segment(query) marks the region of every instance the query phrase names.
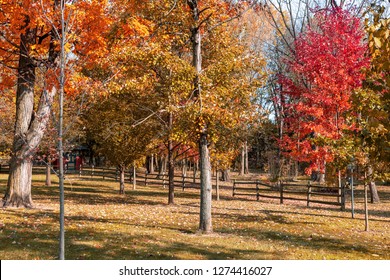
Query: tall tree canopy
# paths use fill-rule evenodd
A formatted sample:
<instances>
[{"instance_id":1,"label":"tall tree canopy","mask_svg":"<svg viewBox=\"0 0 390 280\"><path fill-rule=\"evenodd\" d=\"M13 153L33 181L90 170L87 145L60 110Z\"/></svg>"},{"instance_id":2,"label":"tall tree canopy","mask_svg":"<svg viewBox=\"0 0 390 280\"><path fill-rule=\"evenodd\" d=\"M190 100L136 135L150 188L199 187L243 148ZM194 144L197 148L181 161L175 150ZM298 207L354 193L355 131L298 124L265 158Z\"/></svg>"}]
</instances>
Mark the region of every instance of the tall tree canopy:
<instances>
[{"instance_id":1,"label":"tall tree canopy","mask_svg":"<svg viewBox=\"0 0 390 280\"><path fill-rule=\"evenodd\" d=\"M338 144L342 139L345 131L355 130L356 126L353 120L347 118L352 105L351 98L353 91L361 87L364 76L363 69L368 67L370 61L365 55L367 48L363 41L364 31L362 24L358 18L338 7L333 8L316 12L311 24L304 33L295 40L295 46L294 59L287 62L291 76L282 76L280 80L283 94L290 100L286 120L286 133L280 143L285 151L292 157L300 161L311 163L306 172L317 171L324 173L326 164L334 161L337 156L341 156L342 150Z\"/></svg>"},{"instance_id":2,"label":"tall tree canopy","mask_svg":"<svg viewBox=\"0 0 390 280\"><path fill-rule=\"evenodd\" d=\"M2 76L0 83L0 90L16 88L16 118L13 144L10 165L10 171L6 193L3 199L3 205L32 207L31 187L32 159L43 137L50 115L53 99L57 94L59 72L58 63L60 46L59 41L62 36L67 36L65 47L68 54L68 60L79 61L86 65L100 57L105 49L101 35L104 31L109 18L104 15L109 1L78 1L66 3L67 9L67 23L66 34L61 34L61 25L60 8L61 0L23 1L10 0L1 2L0 11L0 20L2 27L0 34L0 65Z\"/></svg>"}]
</instances>

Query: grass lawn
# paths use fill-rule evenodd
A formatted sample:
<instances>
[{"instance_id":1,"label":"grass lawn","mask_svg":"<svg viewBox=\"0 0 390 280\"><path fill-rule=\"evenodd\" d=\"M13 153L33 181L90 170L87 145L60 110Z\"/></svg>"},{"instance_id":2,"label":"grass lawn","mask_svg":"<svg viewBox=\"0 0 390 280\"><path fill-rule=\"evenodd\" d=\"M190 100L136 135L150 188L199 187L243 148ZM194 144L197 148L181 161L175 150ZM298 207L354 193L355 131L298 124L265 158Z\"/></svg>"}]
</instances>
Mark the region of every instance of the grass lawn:
<instances>
[{"instance_id":1,"label":"grass lawn","mask_svg":"<svg viewBox=\"0 0 390 280\"><path fill-rule=\"evenodd\" d=\"M256 201L252 198L231 198L231 189L221 189L221 201L213 201L213 234L203 235L197 233L199 218L199 191L194 189L182 191L179 187L175 193L176 205L167 206L167 189L155 186L138 186L136 191L132 191L129 183L125 196L118 195L119 183L90 178L79 178L74 175L69 175L66 185L66 259L390 259L390 187L379 186L379 192L382 202L378 204L369 204L370 214L370 232L364 232L363 197L361 187L357 189L356 218L351 220L350 205L347 203L347 211L341 212L336 206L316 205L308 209L303 202L290 202L280 205L278 200L266 199ZM48 187L44 185L44 176L34 174L33 191L34 209L18 209L12 208L0 209L0 259L56 259L58 254L59 211L57 186ZM0 175L0 195L4 194L7 175Z\"/></svg>"}]
</instances>

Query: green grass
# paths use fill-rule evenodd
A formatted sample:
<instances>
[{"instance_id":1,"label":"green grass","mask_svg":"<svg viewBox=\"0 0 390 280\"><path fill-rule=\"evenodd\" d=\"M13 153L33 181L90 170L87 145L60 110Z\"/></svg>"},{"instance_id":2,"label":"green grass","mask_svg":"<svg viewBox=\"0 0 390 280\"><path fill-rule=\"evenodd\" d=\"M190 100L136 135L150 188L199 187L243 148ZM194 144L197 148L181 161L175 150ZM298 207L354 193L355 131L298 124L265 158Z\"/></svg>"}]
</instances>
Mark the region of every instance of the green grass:
<instances>
[{"instance_id":1,"label":"green grass","mask_svg":"<svg viewBox=\"0 0 390 280\"><path fill-rule=\"evenodd\" d=\"M179 187L175 193L176 205L167 206L167 189L155 186L138 186L136 191L131 190L130 183L124 196L118 195L118 183L78 177L70 175L66 187L66 259L73 259L390 259L390 187L379 186L379 192L382 200L381 204L370 204L370 232L364 232L363 198L361 189L357 189L356 218L352 219L349 211L341 212L335 207L326 206L306 207L304 202L286 202L283 206L276 200L263 199L259 202L249 198L244 199L232 198L230 189L221 189L221 201L213 201L213 234L203 235L197 233L199 218L199 191L187 189L183 192ZM36 175L34 179L33 188L34 209L18 209L12 208L0 209L0 259L56 259L58 254L59 208L57 186L48 187L44 186L44 177ZM0 194L4 194L6 182L6 175L0 175Z\"/></svg>"}]
</instances>

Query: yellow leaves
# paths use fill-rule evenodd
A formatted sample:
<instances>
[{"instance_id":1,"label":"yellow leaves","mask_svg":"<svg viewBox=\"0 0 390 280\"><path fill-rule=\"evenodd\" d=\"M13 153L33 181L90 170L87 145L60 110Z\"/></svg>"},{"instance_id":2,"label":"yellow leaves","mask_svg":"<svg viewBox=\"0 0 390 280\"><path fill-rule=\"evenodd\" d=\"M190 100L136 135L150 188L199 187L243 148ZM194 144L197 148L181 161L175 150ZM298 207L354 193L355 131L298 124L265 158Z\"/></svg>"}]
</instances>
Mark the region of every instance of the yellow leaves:
<instances>
[{"instance_id":1,"label":"yellow leaves","mask_svg":"<svg viewBox=\"0 0 390 280\"><path fill-rule=\"evenodd\" d=\"M373 38L373 39L375 43L375 45L377 48L381 48L382 46L381 39L376 37Z\"/></svg>"}]
</instances>

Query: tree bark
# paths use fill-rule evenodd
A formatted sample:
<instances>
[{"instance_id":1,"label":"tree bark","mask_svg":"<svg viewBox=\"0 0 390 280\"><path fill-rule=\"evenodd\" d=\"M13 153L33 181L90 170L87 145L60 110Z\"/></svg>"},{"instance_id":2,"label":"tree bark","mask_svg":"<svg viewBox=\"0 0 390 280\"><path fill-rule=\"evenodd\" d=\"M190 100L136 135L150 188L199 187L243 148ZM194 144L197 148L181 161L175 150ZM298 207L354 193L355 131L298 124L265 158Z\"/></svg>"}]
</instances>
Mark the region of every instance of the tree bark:
<instances>
[{"instance_id":1,"label":"tree bark","mask_svg":"<svg viewBox=\"0 0 390 280\"><path fill-rule=\"evenodd\" d=\"M239 175L244 175L245 173L245 150L244 143L241 148L241 156L240 167L240 171Z\"/></svg>"},{"instance_id":2,"label":"tree bark","mask_svg":"<svg viewBox=\"0 0 390 280\"><path fill-rule=\"evenodd\" d=\"M123 195L124 193L125 195L125 167L123 165L119 165L121 166L118 166L118 169L120 174L119 179L120 185L119 194Z\"/></svg>"},{"instance_id":3,"label":"tree bark","mask_svg":"<svg viewBox=\"0 0 390 280\"><path fill-rule=\"evenodd\" d=\"M317 171L313 171L311 176L311 180L320 184L326 183L325 182L325 173Z\"/></svg>"},{"instance_id":4,"label":"tree bark","mask_svg":"<svg viewBox=\"0 0 390 280\"><path fill-rule=\"evenodd\" d=\"M158 160L158 173L157 178L161 178L163 174L163 163L164 161L163 156L160 156Z\"/></svg>"},{"instance_id":5,"label":"tree bark","mask_svg":"<svg viewBox=\"0 0 390 280\"><path fill-rule=\"evenodd\" d=\"M375 181L371 179L373 175L373 170L372 166L369 166L368 169L368 173L367 171L368 178L370 178L369 186L370 194L370 202L373 203L380 203L380 200L376 186Z\"/></svg>"},{"instance_id":6,"label":"tree bark","mask_svg":"<svg viewBox=\"0 0 390 280\"><path fill-rule=\"evenodd\" d=\"M52 101L57 89L54 87L48 93L45 89L41 95L37 112L34 114L34 96L35 74L35 66L31 58L29 57L28 50L31 45L35 43L36 34L36 30L28 29L25 34L21 35L20 51L18 71L17 89L16 96L16 114L15 129L9 175L6 192L2 202L3 207L11 206L32 208L31 188L32 168L32 159L42 139L49 119Z\"/></svg>"},{"instance_id":7,"label":"tree bark","mask_svg":"<svg viewBox=\"0 0 390 280\"><path fill-rule=\"evenodd\" d=\"M224 169L222 172L222 181L229 182L231 181L230 174L230 170L228 169Z\"/></svg>"},{"instance_id":8,"label":"tree bark","mask_svg":"<svg viewBox=\"0 0 390 280\"><path fill-rule=\"evenodd\" d=\"M200 219L199 230L204 233L208 233L212 232L212 228L211 205L212 197L211 176L211 172L210 159L208 147L207 137L206 133L201 135L199 146L200 148L200 173L201 191L200 214Z\"/></svg>"},{"instance_id":9,"label":"tree bark","mask_svg":"<svg viewBox=\"0 0 390 280\"><path fill-rule=\"evenodd\" d=\"M186 159L183 159L182 162L182 174L185 178L187 174L187 163Z\"/></svg>"},{"instance_id":10,"label":"tree bark","mask_svg":"<svg viewBox=\"0 0 390 280\"><path fill-rule=\"evenodd\" d=\"M134 161L133 170L133 190L136 190L136 181L137 183L136 174L136 168L135 163Z\"/></svg>"},{"instance_id":11,"label":"tree bark","mask_svg":"<svg viewBox=\"0 0 390 280\"><path fill-rule=\"evenodd\" d=\"M219 175L218 166L216 169L216 200L218 201L220 200L220 196L219 181Z\"/></svg>"},{"instance_id":12,"label":"tree bark","mask_svg":"<svg viewBox=\"0 0 390 280\"><path fill-rule=\"evenodd\" d=\"M367 188L367 184L365 180L364 187L364 204L365 220L365 231L369 231L369 224L368 207L368 203Z\"/></svg>"},{"instance_id":13,"label":"tree bark","mask_svg":"<svg viewBox=\"0 0 390 280\"><path fill-rule=\"evenodd\" d=\"M150 157L150 173L154 173L155 172L154 163L154 156L153 153Z\"/></svg>"},{"instance_id":14,"label":"tree bark","mask_svg":"<svg viewBox=\"0 0 390 280\"><path fill-rule=\"evenodd\" d=\"M46 186L51 186L51 162L49 158L48 161L46 164L46 178L45 182Z\"/></svg>"},{"instance_id":15,"label":"tree bark","mask_svg":"<svg viewBox=\"0 0 390 280\"><path fill-rule=\"evenodd\" d=\"M246 140L244 146L245 149L244 154L245 152L244 169L244 174L249 174L249 164L248 149L248 144Z\"/></svg>"},{"instance_id":16,"label":"tree bark","mask_svg":"<svg viewBox=\"0 0 390 280\"><path fill-rule=\"evenodd\" d=\"M211 207L212 195L211 170L210 157L208 147L208 139L207 124L201 124L199 128L201 132L199 140L200 168L200 187L201 191L200 208L200 216L199 231L203 233L208 233L212 232ZM196 74L194 78L194 88L192 94L193 100L199 104L199 112L202 116L202 102L200 78L199 77L202 71L201 35L200 30L200 24L201 26L200 17L199 4L197 0L187 0L188 7L192 13L193 26L191 28L192 58L192 66L195 68Z\"/></svg>"},{"instance_id":17,"label":"tree bark","mask_svg":"<svg viewBox=\"0 0 390 280\"><path fill-rule=\"evenodd\" d=\"M168 144L168 204L174 204L174 167L173 148L173 144L171 139L171 135L169 135ZM169 129L171 129L173 124L173 114L169 112L169 122L168 120L169 125Z\"/></svg>"}]
</instances>

